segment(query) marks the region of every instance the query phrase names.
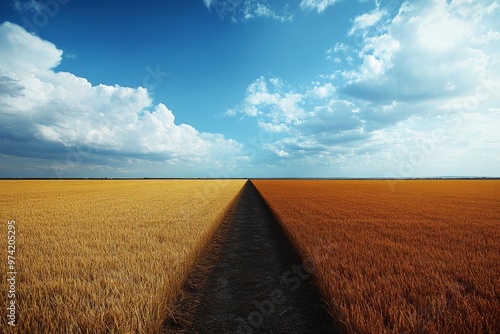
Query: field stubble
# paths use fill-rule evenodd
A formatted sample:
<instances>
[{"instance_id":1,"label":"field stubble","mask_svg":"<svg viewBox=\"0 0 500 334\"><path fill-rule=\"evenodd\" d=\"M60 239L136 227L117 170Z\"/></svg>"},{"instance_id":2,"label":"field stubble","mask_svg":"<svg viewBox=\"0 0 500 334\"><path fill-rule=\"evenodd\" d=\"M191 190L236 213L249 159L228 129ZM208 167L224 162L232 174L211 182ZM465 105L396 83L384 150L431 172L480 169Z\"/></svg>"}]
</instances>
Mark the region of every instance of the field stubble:
<instances>
[{"instance_id":1,"label":"field stubble","mask_svg":"<svg viewBox=\"0 0 500 334\"><path fill-rule=\"evenodd\" d=\"M88 181L0 181L1 233L7 237L7 220L16 220L17 232L16 262L17 266L17 327L8 326L5 315L0 319L0 328L7 333L157 333L163 320L173 307L178 293L196 258L210 240L225 213L243 186L244 180L160 180ZM2 310L7 306L7 284L1 284ZM7 238L1 237L0 248L6 250ZM2 282L6 281L6 269L0 273Z\"/></svg>"},{"instance_id":2,"label":"field stubble","mask_svg":"<svg viewBox=\"0 0 500 334\"><path fill-rule=\"evenodd\" d=\"M255 180L254 184L269 205L300 253L314 265L319 285L331 306L331 311L344 332L352 333L497 333L500 318L500 181L459 181L455 180L407 181L399 183L396 192L391 192L385 181L295 181Z\"/></svg>"}]
</instances>

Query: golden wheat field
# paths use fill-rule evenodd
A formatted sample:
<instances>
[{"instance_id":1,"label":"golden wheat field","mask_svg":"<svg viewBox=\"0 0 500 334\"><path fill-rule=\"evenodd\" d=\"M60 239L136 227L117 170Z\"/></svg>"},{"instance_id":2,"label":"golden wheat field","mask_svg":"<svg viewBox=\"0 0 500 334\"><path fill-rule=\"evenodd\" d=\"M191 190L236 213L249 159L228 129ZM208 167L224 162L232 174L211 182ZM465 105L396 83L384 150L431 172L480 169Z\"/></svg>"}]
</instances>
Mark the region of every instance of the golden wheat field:
<instances>
[{"instance_id":1,"label":"golden wheat field","mask_svg":"<svg viewBox=\"0 0 500 334\"><path fill-rule=\"evenodd\" d=\"M374 180L370 181L254 180L255 185L281 223L294 245L315 270L319 285L341 330L348 333L498 333L500 329L500 182L491 180L427 180L399 181L395 187L392 181Z\"/></svg>"},{"instance_id":2,"label":"golden wheat field","mask_svg":"<svg viewBox=\"0 0 500 334\"><path fill-rule=\"evenodd\" d=\"M1 234L0 249L4 250L1 279L5 283L7 268L7 221L16 220L16 276L17 323L15 327L8 326L6 317L2 316L0 327L3 332L12 333L156 333L175 302L175 298L196 258L209 241L224 215L244 184L244 180L106 180L17 181L5 180L0 182L0 204ZM2 309L7 307L7 284L1 285Z\"/></svg>"}]
</instances>

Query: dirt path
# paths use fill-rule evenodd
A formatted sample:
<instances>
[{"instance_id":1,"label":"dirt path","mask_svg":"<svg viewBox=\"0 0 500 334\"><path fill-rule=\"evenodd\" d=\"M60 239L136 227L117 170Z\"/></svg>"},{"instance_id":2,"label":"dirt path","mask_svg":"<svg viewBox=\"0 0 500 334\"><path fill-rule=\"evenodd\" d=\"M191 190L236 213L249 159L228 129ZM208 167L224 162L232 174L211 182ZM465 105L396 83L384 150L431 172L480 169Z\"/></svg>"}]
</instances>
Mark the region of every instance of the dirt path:
<instances>
[{"instance_id":1,"label":"dirt path","mask_svg":"<svg viewBox=\"0 0 500 334\"><path fill-rule=\"evenodd\" d=\"M217 233L212 244L197 265L188 281L183 300L179 303L173 319L167 319L163 327L163 333L332 333L336 333L331 318L327 313L321 300L318 291L291 245L285 237L280 226L251 182L247 182L240 196Z\"/></svg>"}]
</instances>

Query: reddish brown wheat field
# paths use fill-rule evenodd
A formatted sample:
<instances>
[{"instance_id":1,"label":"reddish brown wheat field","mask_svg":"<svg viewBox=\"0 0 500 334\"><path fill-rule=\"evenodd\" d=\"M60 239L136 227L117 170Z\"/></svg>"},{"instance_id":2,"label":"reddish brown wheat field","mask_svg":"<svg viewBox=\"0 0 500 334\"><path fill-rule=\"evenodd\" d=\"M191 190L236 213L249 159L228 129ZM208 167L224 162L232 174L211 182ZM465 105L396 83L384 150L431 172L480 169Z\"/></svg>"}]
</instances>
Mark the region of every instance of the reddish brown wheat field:
<instances>
[{"instance_id":1,"label":"reddish brown wheat field","mask_svg":"<svg viewBox=\"0 0 500 334\"><path fill-rule=\"evenodd\" d=\"M399 333L403 332L424 333L496 333L500 322L500 181L419 180L399 182L395 185L382 181L351 181L255 180L255 185L282 224L287 234L304 258L309 259L315 269L319 285L341 330L352 333Z\"/></svg>"}]
</instances>

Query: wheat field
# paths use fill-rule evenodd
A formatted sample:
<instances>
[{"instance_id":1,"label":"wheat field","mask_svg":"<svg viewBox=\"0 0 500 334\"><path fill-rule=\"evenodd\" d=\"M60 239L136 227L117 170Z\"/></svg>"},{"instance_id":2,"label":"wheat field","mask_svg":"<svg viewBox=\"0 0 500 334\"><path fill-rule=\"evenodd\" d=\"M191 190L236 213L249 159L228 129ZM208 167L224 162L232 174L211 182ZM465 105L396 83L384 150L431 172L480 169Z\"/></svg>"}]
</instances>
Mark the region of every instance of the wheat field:
<instances>
[{"instance_id":1,"label":"wheat field","mask_svg":"<svg viewBox=\"0 0 500 334\"><path fill-rule=\"evenodd\" d=\"M372 181L253 180L252 181L282 224L287 234L310 268L314 268L319 285L341 330L350 333L498 333L500 320L500 181L417 180L399 182L393 193L388 180Z\"/></svg>"},{"instance_id":2,"label":"wheat field","mask_svg":"<svg viewBox=\"0 0 500 334\"><path fill-rule=\"evenodd\" d=\"M24 181L2 180L0 184L0 212L1 228L0 249L4 250L1 278L2 282L6 282L7 262L7 222L15 219L17 228L16 251L17 326L8 326L6 316L1 316L0 331L7 333L157 333L163 321L174 305L176 297L196 258L209 241L224 215L244 184L244 180L96 180ZM7 307L7 284L1 284L2 310Z\"/></svg>"}]
</instances>

